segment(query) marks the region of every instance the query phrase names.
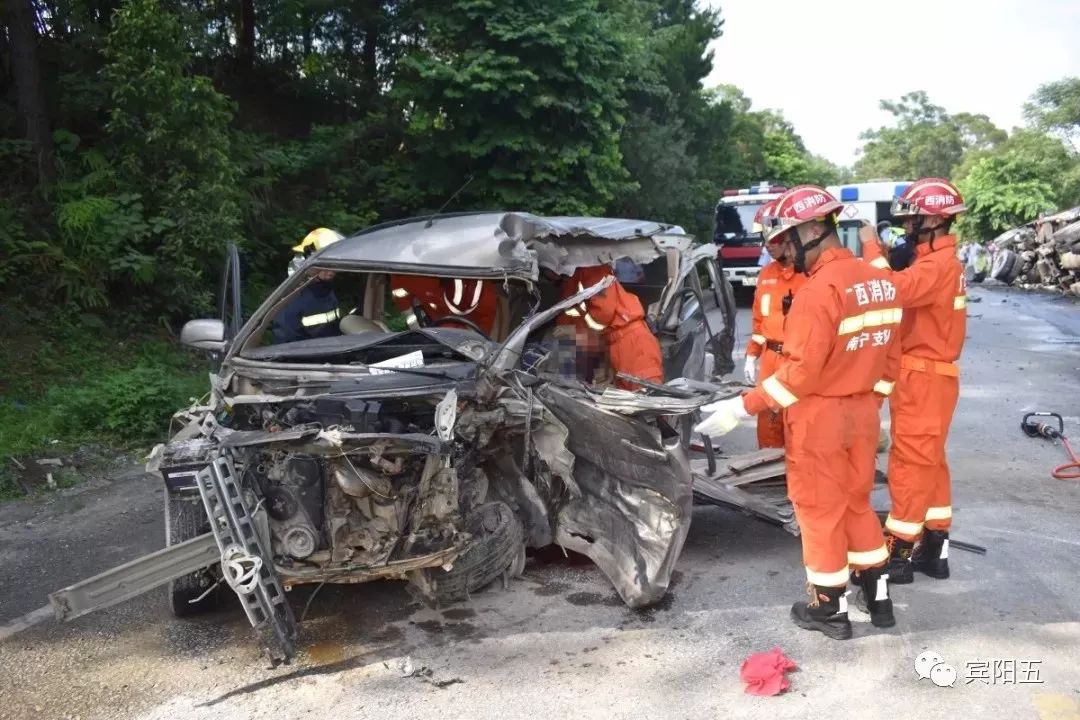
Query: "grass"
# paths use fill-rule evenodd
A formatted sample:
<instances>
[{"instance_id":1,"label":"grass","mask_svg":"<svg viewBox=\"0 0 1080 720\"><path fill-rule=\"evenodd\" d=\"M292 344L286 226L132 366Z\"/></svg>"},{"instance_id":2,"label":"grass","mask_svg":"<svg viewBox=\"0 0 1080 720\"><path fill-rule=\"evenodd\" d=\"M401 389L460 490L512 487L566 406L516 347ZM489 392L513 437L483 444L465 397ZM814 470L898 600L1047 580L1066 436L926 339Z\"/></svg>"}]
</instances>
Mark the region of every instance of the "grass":
<instances>
[{"instance_id":1,"label":"grass","mask_svg":"<svg viewBox=\"0 0 1080 720\"><path fill-rule=\"evenodd\" d=\"M122 450L164 440L171 413L208 391L206 361L183 350L166 337L146 330L132 332L94 316L38 318L28 317L21 309L0 307L0 367L5 368L0 384L0 500L22 494L12 476L16 469L10 458L26 459L44 454L59 455L79 445L92 444ZM57 486L75 482L67 472Z\"/></svg>"}]
</instances>

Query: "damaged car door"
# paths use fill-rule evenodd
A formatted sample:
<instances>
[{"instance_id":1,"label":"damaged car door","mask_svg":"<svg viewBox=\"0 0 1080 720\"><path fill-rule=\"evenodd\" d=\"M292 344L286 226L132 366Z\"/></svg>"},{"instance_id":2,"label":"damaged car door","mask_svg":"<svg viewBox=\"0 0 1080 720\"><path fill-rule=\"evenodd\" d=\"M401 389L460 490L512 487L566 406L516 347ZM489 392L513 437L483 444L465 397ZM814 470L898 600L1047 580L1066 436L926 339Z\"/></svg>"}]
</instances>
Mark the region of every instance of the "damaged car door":
<instances>
[{"instance_id":1,"label":"damaged car door","mask_svg":"<svg viewBox=\"0 0 1080 720\"><path fill-rule=\"evenodd\" d=\"M713 253L708 248L696 248L682 258L678 276L671 285L657 314L658 333L664 352L665 376L669 378L683 377L696 380L706 380L729 373L734 369L733 352L735 341L735 301L730 285L717 267Z\"/></svg>"},{"instance_id":2,"label":"damaged car door","mask_svg":"<svg viewBox=\"0 0 1080 720\"><path fill-rule=\"evenodd\" d=\"M690 526L693 476L680 436L659 417L684 414L695 409L683 402L613 390L607 392L623 399L618 412L597 402L602 397L579 384L550 380L536 385L532 392L557 423L571 462L550 456L542 458L550 468L563 468L564 492L557 501L553 521L555 543L590 557L610 580L625 603L631 607L644 607L659 601L664 595ZM510 377L529 335L564 311L611 285L609 277L525 321L507 340L496 355L484 379L495 387L504 383L499 379ZM538 450L546 444L538 429L532 439Z\"/></svg>"},{"instance_id":3,"label":"damaged car door","mask_svg":"<svg viewBox=\"0 0 1080 720\"><path fill-rule=\"evenodd\" d=\"M537 390L537 398L567 429L566 449L574 456L572 483L555 519L555 541L562 546L588 556L604 572L628 607L643 607L659 601L666 592L689 529L692 504L692 478L688 460L677 433L661 421L656 424L599 407L587 392L548 384Z\"/></svg>"}]
</instances>

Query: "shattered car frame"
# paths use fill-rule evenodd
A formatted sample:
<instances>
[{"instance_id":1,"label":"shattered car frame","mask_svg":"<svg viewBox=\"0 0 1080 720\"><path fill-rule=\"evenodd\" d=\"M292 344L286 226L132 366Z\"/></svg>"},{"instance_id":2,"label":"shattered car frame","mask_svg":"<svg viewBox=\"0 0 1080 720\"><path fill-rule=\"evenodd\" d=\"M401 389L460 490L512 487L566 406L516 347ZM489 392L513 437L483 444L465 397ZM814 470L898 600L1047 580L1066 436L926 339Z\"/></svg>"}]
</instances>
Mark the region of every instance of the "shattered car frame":
<instances>
[{"instance_id":1,"label":"shattered car frame","mask_svg":"<svg viewBox=\"0 0 1080 720\"><path fill-rule=\"evenodd\" d=\"M663 598L689 528L695 480L716 479L704 494L714 502L741 504L724 476L705 437L706 460L690 460L692 414L730 390L710 382L733 368L734 301L711 247L699 247L676 225L625 219L542 217L521 213L476 213L387 223L349 237L314 254L242 323L238 253L230 247L217 319L188 322L180 340L213 356L210 401L176 413L177 430L168 443L154 448L148 468L164 478L166 548L50 595L56 615L65 621L169 582L172 611L181 616L211 608L226 585L233 590L273 661L293 656L298 627L285 593L300 584L405 580L430 604L459 601L490 583L523 572L527 548L557 544L592 558L629 607L640 608ZM611 266L628 258L640 273L622 284L641 299L662 348L666 383L631 392L583 381L551 367L551 331L557 317L611 285L611 276L567 299L542 280L541 267L567 276L580 267ZM378 322L386 311L394 274L488 281L497 287L501 320L490 337L474 328L428 323L394 332ZM354 334L267 345L272 318L322 269L362 282L354 309L364 329Z\"/></svg>"},{"instance_id":2,"label":"shattered car frame","mask_svg":"<svg viewBox=\"0 0 1080 720\"><path fill-rule=\"evenodd\" d=\"M180 545L211 532L221 561L174 578L169 588L173 611L182 616L207 607L223 583L233 589L273 657L291 657L297 626L284 593L299 584L404 579L430 604L459 601L493 581L523 571L526 549L556 544L591 557L629 607L647 606L663 598L689 528L694 489L688 448L690 415L717 395L705 382L732 369L735 303L710 246L698 249L678 226L635 220L541 217L523 213L475 213L383 224L316 252L239 327L238 293L222 295L221 320L194 321L185 327L183 341L217 354L210 401L177 414L182 428L153 454L150 467L165 479L168 545ZM577 267L613 264L621 258L662 268L661 283L637 288L664 352L665 375L684 382L634 392L590 385L523 359L560 314L610 286L611 277L563 301L542 302L540 267L569 276ZM512 321L503 335L492 339L465 327L418 327L400 332L368 332L275 345L263 344L273 316L308 283L315 269L364 274L364 288L354 313L375 322L385 310L390 274L495 280ZM239 275L225 271L235 290Z\"/></svg>"}]
</instances>

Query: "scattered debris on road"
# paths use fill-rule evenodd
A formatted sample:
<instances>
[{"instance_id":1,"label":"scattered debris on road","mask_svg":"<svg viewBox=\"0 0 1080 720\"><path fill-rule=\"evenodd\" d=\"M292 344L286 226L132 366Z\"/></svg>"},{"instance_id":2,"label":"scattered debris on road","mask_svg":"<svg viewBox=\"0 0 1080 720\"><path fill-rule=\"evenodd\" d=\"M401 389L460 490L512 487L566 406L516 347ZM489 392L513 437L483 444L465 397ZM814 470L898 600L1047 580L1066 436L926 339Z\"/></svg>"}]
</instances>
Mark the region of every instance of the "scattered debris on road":
<instances>
[{"instance_id":1,"label":"scattered debris on road","mask_svg":"<svg viewBox=\"0 0 1080 720\"><path fill-rule=\"evenodd\" d=\"M415 678L430 684L439 689L444 689L455 684L464 684L464 680L456 677L445 680L434 680L434 671L426 666L414 667L411 657L406 657L397 664L403 678ZM384 662L384 666L389 670L390 665Z\"/></svg>"}]
</instances>

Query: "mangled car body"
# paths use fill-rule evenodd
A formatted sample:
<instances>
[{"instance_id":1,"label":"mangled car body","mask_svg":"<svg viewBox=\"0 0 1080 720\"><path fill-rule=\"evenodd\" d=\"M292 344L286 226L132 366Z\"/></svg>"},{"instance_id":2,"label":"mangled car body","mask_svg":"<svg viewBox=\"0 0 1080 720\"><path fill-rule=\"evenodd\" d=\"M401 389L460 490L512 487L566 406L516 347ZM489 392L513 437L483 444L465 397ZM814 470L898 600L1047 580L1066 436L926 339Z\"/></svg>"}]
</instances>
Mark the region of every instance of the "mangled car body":
<instances>
[{"instance_id":1,"label":"mangled car body","mask_svg":"<svg viewBox=\"0 0 1080 720\"><path fill-rule=\"evenodd\" d=\"M222 580L238 593L250 619L275 655L290 656L297 626L283 592L303 583L358 583L381 578L405 579L429 603L452 602L524 567L526 549L555 544L591 557L630 607L648 606L663 597L689 527L693 491L688 448L689 415L716 394L685 385L730 371L735 305L711 247L697 248L680 228L653 222L588 218L545 218L522 213L480 213L401 222L372 228L316 253L243 324L237 293L223 295L221 319L188 323L182 341L217 354L210 401L177 414L182 426L169 443L156 449L150 466L165 479L168 543L179 546L212 532L221 562L171 580L170 598L176 614L190 614L212 603ZM541 267L568 275L581 266L613 264L626 259L642 271L626 287L640 297L663 349L666 379L683 378L686 382L632 393L557 373L550 358L550 330L556 317L610 285L610 278L563 300L542 282ZM468 278L498 284L502 328L491 336L454 323L426 323L392 332L384 324L394 275ZM343 311L364 319L361 332L274 345L267 342L270 322L319 270L333 270L354 306Z\"/></svg>"}]
</instances>

